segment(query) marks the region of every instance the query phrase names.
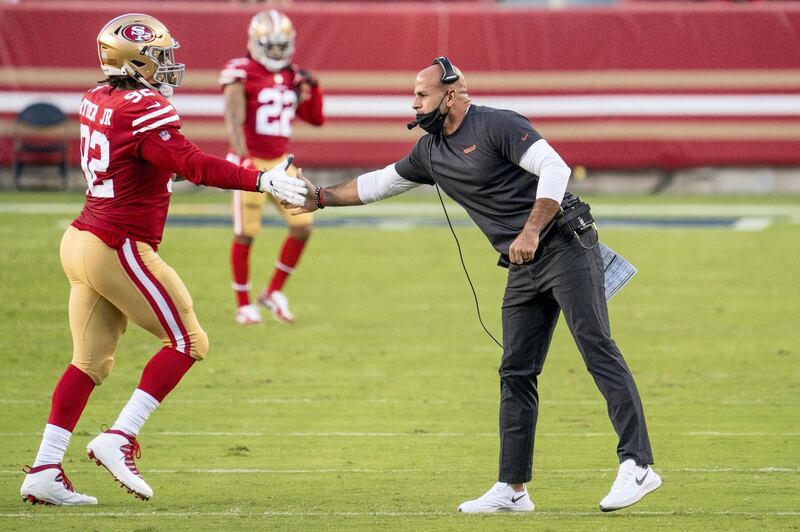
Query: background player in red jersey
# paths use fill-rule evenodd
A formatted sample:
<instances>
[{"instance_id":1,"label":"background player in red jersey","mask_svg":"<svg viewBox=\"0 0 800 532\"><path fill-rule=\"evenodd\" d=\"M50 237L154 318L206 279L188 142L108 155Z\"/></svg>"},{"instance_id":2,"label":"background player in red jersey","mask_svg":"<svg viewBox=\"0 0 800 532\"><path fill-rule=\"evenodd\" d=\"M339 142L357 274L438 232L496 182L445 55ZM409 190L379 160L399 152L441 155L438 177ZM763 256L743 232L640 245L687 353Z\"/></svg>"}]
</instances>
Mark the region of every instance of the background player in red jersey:
<instances>
[{"instance_id":1,"label":"background player in red jersey","mask_svg":"<svg viewBox=\"0 0 800 532\"><path fill-rule=\"evenodd\" d=\"M257 13L251 21L248 32L248 56L230 60L221 72L220 83L223 87L225 106L225 119L231 147L228 159L245 167L270 168L285 157L291 133L291 122L296 116L316 126L324 124L322 91L313 75L290 63L294 51L295 31L289 17L275 10ZM270 310L275 319L290 324L294 319L282 289L288 277L295 269L311 232L313 216L309 213L293 217L275 198L243 191L233 191L233 206L234 238L231 251L233 282L237 303L236 321L241 324L257 324L263 322L258 307L250 303L249 257L253 239L260 232L262 209L267 199L271 200L288 224L289 233L282 246L271 280L256 300ZM296 169L292 166L286 172L294 177Z\"/></svg>"},{"instance_id":2,"label":"background player in red jersey","mask_svg":"<svg viewBox=\"0 0 800 532\"><path fill-rule=\"evenodd\" d=\"M62 505L98 504L96 498L76 492L61 466L71 435L94 387L102 383L113 367L115 350L129 319L159 338L164 345L145 366L139 385L113 425L89 442L88 455L105 468L130 492L145 500L154 493L138 472L134 460L141 452L136 438L145 421L195 362L205 357L209 340L197 321L190 295L179 276L156 253L166 220L173 176L176 172L197 184L270 193L284 201L302 203L303 184L285 174L284 165L263 173L204 154L180 133L180 118L167 98L182 80L184 65L175 63L173 50L179 46L164 25L151 16L130 13L111 20L98 34L98 49L102 69L109 79L84 95L80 106L81 163L88 183L87 198L81 214L66 231L61 243L61 262L70 283L69 319L73 342L73 359L54 390L50 414L33 467L28 466L20 492L26 502Z\"/></svg>"}]
</instances>

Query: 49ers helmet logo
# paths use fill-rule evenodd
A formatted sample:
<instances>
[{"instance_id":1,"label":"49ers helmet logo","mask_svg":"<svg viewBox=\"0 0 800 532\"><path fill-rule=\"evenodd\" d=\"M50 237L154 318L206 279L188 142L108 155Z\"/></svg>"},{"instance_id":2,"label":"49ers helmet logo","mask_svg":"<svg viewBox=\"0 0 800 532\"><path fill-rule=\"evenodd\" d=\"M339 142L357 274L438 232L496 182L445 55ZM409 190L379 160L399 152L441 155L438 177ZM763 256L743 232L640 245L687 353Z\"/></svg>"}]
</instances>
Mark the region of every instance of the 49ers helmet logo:
<instances>
[{"instance_id":1,"label":"49ers helmet logo","mask_svg":"<svg viewBox=\"0 0 800 532\"><path fill-rule=\"evenodd\" d=\"M141 24L131 24L126 26L122 29L121 33L127 40L138 43L145 43L153 41L156 38L155 33L152 29L145 25Z\"/></svg>"}]
</instances>

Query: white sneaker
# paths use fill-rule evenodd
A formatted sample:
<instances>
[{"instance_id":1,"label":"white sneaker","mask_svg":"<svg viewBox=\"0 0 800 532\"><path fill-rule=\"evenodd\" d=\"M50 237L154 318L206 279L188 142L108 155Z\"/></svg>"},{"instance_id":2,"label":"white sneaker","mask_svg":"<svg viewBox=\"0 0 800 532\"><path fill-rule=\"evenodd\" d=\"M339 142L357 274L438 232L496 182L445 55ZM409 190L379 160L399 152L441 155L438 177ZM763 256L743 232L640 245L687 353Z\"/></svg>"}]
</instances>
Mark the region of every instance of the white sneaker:
<instances>
[{"instance_id":1,"label":"white sneaker","mask_svg":"<svg viewBox=\"0 0 800 532\"><path fill-rule=\"evenodd\" d=\"M137 497L143 500L147 500L153 495L153 491L141 476L136 466L134 458L141 458L141 450L136 438L121 431L111 429L104 432L95 437L87 446L87 451L89 458L94 460L98 466L104 466L121 485Z\"/></svg>"},{"instance_id":2,"label":"white sneaker","mask_svg":"<svg viewBox=\"0 0 800 532\"><path fill-rule=\"evenodd\" d=\"M258 301L271 311L273 317L277 320L284 323L290 324L294 322L294 317L290 310L289 311L288 299L281 291L276 290L268 293L263 293L259 296Z\"/></svg>"},{"instance_id":3,"label":"white sneaker","mask_svg":"<svg viewBox=\"0 0 800 532\"><path fill-rule=\"evenodd\" d=\"M24 502L29 502L34 505L39 504L72 506L73 505L98 505L96 498L75 491L73 486L62 469L61 464L48 464L32 468L28 466L22 469L27 473L20 490L20 494Z\"/></svg>"},{"instance_id":4,"label":"white sneaker","mask_svg":"<svg viewBox=\"0 0 800 532\"><path fill-rule=\"evenodd\" d=\"M250 304L244 306L238 307L235 319L238 324L243 325L255 325L263 323L260 311L257 306Z\"/></svg>"},{"instance_id":5,"label":"white sneaker","mask_svg":"<svg viewBox=\"0 0 800 532\"><path fill-rule=\"evenodd\" d=\"M662 483L660 476L651 468L647 465L643 467L638 466L632 458L620 463L618 474L609 493L600 501L599 506L602 511L607 512L621 509L634 504L641 500L644 496L660 487Z\"/></svg>"},{"instance_id":6,"label":"white sneaker","mask_svg":"<svg viewBox=\"0 0 800 532\"><path fill-rule=\"evenodd\" d=\"M457 512L472 513L488 513L508 511L525 511L532 512L536 508L525 488L522 492L516 492L508 484L499 482L478 499L464 502L458 508Z\"/></svg>"}]
</instances>

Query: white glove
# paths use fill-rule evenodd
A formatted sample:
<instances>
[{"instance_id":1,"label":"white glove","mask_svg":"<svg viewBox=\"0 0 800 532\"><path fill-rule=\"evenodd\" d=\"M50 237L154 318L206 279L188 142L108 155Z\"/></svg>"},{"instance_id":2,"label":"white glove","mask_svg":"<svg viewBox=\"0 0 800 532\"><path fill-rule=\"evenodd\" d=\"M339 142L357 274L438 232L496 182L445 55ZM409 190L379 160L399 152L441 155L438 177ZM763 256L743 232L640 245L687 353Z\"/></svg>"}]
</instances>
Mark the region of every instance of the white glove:
<instances>
[{"instance_id":1,"label":"white glove","mask_svg":"<svg viewBox=\"0 0 800 532\"><path fill-rule=\"evenodd\" d=\"M267 192L279 200L286 202L298 207L305 205L305 196L307 192L307 188L302 180L289 176L286 171L292 163L293 159L293 155L289 155L286 159L268 171L263 171L259 174L258 183L258 190L261 192Z\"/></svg>"}]
</instances>

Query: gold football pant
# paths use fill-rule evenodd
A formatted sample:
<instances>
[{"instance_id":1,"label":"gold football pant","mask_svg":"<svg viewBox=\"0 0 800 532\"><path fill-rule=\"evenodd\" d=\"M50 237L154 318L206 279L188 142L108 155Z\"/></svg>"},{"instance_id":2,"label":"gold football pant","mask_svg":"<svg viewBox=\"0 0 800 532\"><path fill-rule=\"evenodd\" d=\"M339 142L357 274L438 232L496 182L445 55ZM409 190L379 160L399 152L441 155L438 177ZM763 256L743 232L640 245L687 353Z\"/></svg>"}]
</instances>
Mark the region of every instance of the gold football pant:
<instances>
[{"instance_id":1,"label":"gold football pant","mask_svg":"<svg viewBox=\"0 0 800 532\"><path fill-rule=\"evenodd\" d=\"M313 214L307 213L293 216L290 209L283 207L278 200L268 193L252 192L233 190L233 215L234 233L239 236L254 237L258 235L261 230L261 220L263 207L268 200L272 203L290 227L311 225L313 221ZM278 158L269 160L254 158L252 160L258 170L269 170L286 158L286 154ZM287 175L296 176L296 167L292 164L287 170ZM231 155L228 160L238 163L237 158Z\"/></svg>"},{"instance_id":2,"label":"gold football pant","mask_svg":"<svg viewBox=\"0 0 800 532\"><path fill-rule=\"evenodd\" d=\"M63 237L60 250L62 266L71 286L69 305L69 319L73 342L73 355L72 364L88 375L99 385L109 375L114 363L114 353L129 319L161 340L163 344L199 360L204 358L208 350L208 337L200 326L194 312L191 296L175 270L168 266L148 244L127 239L119 251L109 247L91 232L79 230L70 225Z\"/></svg>"}]
</instances>

